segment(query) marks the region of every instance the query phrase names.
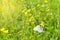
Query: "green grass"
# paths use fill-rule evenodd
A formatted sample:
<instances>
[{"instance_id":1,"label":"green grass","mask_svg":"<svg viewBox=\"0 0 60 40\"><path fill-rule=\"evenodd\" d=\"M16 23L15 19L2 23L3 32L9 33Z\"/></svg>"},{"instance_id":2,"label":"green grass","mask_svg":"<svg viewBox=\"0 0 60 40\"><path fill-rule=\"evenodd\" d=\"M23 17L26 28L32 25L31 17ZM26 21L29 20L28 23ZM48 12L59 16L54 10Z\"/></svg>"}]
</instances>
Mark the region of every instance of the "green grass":
<instances>
[{"instance_id":1,"label":"green grass","mask_svg":"<svg viewBox=\"0 0 60 40\"><path fill-rule=\"evenodd\" d=\"M0 31L0 36L0 40L60 40L60 1L58 0L47 0L49 1L45 3L45 1L43 0L7 0L3 1L5 0L0 0L0 30L3 28L4 28L6 29L3 31L8 30L8 33L6 33L2 31ZM33 28L37 25L41 23L43 20L44 24L44 28L43 26L44 32L40 33L33 31Z\"/></svg>"}]
</instances>

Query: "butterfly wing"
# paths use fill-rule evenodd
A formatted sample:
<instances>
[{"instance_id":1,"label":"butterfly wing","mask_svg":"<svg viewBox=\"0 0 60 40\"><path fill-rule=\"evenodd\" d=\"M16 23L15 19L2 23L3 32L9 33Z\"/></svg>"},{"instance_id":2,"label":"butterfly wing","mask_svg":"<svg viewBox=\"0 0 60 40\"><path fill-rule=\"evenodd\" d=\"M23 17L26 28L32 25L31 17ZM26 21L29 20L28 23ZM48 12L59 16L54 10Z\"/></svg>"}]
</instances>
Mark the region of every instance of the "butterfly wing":
<instances>
[{"instance_id":1,"label":"butterfly wing","mask_svg":"<svg viewBox=\"0 0 60 40\"><path fill-rule=\"evenodd\" d=\"M39 32L43 32L43 30L42 26L38 25L36 27L35 26L33 30Z\"/></svg>"}]
</instances>

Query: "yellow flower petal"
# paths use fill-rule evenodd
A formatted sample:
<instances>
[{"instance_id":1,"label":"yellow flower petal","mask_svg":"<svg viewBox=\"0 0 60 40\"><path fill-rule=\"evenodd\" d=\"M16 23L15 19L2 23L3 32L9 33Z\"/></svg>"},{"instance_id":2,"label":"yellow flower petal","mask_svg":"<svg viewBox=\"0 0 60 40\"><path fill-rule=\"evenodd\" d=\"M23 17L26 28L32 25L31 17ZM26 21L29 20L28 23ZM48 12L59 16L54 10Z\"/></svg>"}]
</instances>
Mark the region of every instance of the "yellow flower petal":
<instances>
[{"instance_id":1,"label":"yellow flower petal","mask_svg":"<svg viewBox=\"0 0 60 40\"><path fill-rule=\"evenodd\" d=\"M5 29L6 28L2 28L1 30L0 28L0 31L4 31Z\"/></svg>"},{"instance_id":2,"label":"yellow flower petal","mask_svg":"<svg viewBox=\"0 0 60 40\"><path fill-rule=\"evenodd\" d=\"M40 25L43 27L44 27L44 22L42 21Z\"/></svg>"},{"instance_id":3,"label":"yellow flower petal","mask_svg":"<svg viewBox=\"0 0 60 40\"><path fill-rule=\"evenodd\" d=\"M3 33L8 33L8 30L4 30Z\"/></svg>"}]
</instances>

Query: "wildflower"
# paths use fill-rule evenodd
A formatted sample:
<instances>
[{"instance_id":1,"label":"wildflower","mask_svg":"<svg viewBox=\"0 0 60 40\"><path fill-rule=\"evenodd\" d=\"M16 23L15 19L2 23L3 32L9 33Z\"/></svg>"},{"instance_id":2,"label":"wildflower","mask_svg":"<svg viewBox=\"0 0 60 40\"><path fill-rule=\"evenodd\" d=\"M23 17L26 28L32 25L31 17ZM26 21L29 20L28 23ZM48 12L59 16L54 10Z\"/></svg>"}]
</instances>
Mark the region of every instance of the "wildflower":
<instances>
[{"instance_id":1,"label":"wildflower","mask_svg":"<svg viewBox=\"0 0 60 40\"><path fill-rule=\"evenodd\" d=\"M44 27L44 22L42 21L40 25L43 27Z\"/></svg>"},{"instance_id":2,"label":"wildflower","mask_svg":"<svg viewBox=\"0 0 60 40\"><path fill-rule=\"evenodd\" d=\"M8 30L3 30L5 31L1 31L4 33L8 33Z\"/></svg>"},{"instance_id":3,"label":"wildflower","mask_svg":"<svg viewBox=\"0 0 60 40\"><path fill-rule=\"evenodd\" d=\"M49 2L47 1L49 0L44 0L45 3Z\"/></svg>"},{"instance_id":4,"label":"wildflower","mask_svg":"<svg viewBox=\"0 0 60 40\"><path fill-rule=\"evenodd\" d=\"M0 31L4 31L5 29L6 28L2 28L1 30L0 28Z\"/></svg>"},{"instance_id":5,"label":"wildflower","mask_svg":"<svg viewBox=\"0 0 60 40\"><path fill-rule=\"evenodd\" d=\"M4 33L8 33L8 29L7 31L5 28L1 28L3 29L0 29L0 31Z\"/></svg>"}]
</instances>

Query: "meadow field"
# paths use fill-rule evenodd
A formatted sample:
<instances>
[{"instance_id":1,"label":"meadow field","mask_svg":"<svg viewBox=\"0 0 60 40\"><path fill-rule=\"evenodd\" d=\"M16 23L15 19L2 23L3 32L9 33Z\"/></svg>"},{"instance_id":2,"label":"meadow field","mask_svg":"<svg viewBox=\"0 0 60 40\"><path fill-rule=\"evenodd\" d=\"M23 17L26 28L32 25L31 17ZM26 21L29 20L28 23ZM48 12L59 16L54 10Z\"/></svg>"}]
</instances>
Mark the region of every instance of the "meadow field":
<instances>
[{"instance_id":1,"label":"meadow field","mask_svg":"<svg viewBox=\"0 0 60 40\"><path fill-rule=\"evenodd\" d=\"M0 40L60 40L60 0L0 0ZM33 28L38 25L41 24L42 22L42 26L44 27L42 27L44 32L39 33L39 32L34 31Z\"/></svg>"}]
</instances>

